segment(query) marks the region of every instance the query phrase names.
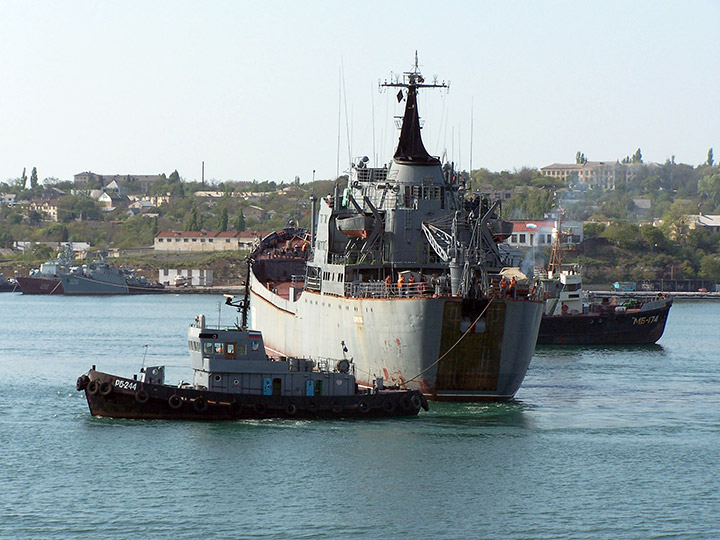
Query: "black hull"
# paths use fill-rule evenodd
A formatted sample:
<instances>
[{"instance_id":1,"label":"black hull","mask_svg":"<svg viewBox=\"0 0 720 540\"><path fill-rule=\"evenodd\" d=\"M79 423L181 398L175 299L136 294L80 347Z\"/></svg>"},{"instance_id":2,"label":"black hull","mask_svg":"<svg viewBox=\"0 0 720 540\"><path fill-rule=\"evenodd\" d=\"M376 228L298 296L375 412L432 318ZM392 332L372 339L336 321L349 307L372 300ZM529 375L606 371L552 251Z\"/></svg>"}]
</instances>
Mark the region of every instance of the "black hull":
<instances>
[{"instance_id":1,"label":"black hull","mask_svg":"<svg viewBox=\"0 0 720 540\"><path fill-rule=\"evenodd\" d=\"M662 307L650 310L629 310L625 312L595 313L573 315L543 316L538 336L537 344L542 345L644 345L653 344L659 340L663 333L672 302L668 300Z\"/></svg>"},{"instance_id":2,"label":"black hull","mask_svg":"<svg viewBox=\"0 0 720 540\"><path fill-rule=\"evenodd\" d=\"M358 394L350 396L276 396L222 393L145 383L92 370L78 379L77 390L85 392L90 411L93 416L127 419L225 420L283 418L381 418L417 415L421 407L427 410L427 402L420 392L409 390L384 390L374 393Z\"/></svg>"}]
</instances>

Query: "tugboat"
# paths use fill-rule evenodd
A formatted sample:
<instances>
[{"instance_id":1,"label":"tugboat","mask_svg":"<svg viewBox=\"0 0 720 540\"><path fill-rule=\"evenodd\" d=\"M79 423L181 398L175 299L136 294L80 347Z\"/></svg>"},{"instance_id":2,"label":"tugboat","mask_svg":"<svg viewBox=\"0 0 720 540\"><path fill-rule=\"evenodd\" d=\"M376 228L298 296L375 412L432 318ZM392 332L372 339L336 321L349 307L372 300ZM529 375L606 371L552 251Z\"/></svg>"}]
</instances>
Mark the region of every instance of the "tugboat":
<instances>
[{"instance_id":1,"label":"tugboat","mask_svg":"<svg viewBox=\"0 0 720 540\"><path fill-rule=\"evenodd\" d=\"M417 95L421 89L442 89L448 86L435 80L427 83L418 68L417 55L413 69L380 85L394 90L405 106L397 149L388 167L370 167L366 156L352 163L347 185L336 185L333 195L317 200L311 197L312 213L310 231L292 226L264 237L252 256L256 259L250 275L253 323L262 328L267 347L283 355L306 357L330 356L337 342L344 340L353 351L358 351L357 375L360 386L370 387L377 376L403 387L419 390L429 399L444 401L502 401L512 399L523 381L533 353L542 312L542 300L526 297L509 298L496 295L490 285L500 279L501 269L518 265L501 241L513 230L501 217L501 204L468 193L453 165L429 154L422 141Z\"/></svg>"},{"instance_id":2,"label":"tugboat","mask_svg":"<svg viewBox=\"0 0 720 540\"><path fill-rule=\"evenodd\" d=\"M248 293L246 285L245 297L236 302L230 295L225 302L242 312L242 324L233 328L223 329L207 327L203 315L198 316L189 328L188 337L191 364L194 374L192 383L180 383L176 386L166 385L164 379L164 366L142 367L139 377L125 378L97 371L95 366L77 380L76 390L85 392L90 411L93 416L134 419L221 420L279 418L379 418L417 415L420 409L428 410L427 400L420 392L384 387L382 378L377 379L372 390L358 391L352 359L343 358L338 360L289 358L273 359L266 355L262 334L247 328Z\"/></svg>"},{"instance_id":3,"label":"tugboat","mask_svg":"<svg viewBox=\"0 0 720 540\"><path fill-rule=\"evenodd\" d=\"M644 345L653 344L659 340L664 330L673 299L660 295L648 300L629 299L621 302L615 297L607 298L597 301L583 291L581 273L575 265L562 265L561 230L561 221L558 219L558 228L553 231L553 243L547 277L539 280L539 289L546 301L537 341L541 345Z\"/></svg>"}]
</instances>

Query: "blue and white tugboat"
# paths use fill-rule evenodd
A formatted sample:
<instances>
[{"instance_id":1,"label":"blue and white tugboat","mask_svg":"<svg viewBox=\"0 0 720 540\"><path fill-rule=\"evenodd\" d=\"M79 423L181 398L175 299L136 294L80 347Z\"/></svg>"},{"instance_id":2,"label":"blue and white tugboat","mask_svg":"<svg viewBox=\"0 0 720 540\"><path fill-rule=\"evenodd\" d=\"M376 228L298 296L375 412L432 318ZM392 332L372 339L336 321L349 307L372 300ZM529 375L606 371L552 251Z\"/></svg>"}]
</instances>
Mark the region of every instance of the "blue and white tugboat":
<instances>
[{"instance_id":1,"label":"blue and white tugboat","mask_svg":"<svg viewBox=\"0 0 720 540\"><path fill-rule=\"evenodd\" d=\"M392 417L417 415L420 408L428 409L426 398L418 391L384 387L382 378L377 379L372 390L359 391L355 378L353 361L344 357L338 360L288 358L274 359L267 356L261 332L247 329L248 290L244 298L237 301L228 296L226 303L235 307L242 313L242 325L226 329L207 327L204 315L199 315L189 329L188 336L191 364L194 374L192 383L180 383L176 387L164 383L164 366L141 367L139 377L125 378L97 371L95 366L77 380L77 390L85 392L92 416L138 419L228 420L233 419L288 418Z\"/></svg>"}]
</instances>

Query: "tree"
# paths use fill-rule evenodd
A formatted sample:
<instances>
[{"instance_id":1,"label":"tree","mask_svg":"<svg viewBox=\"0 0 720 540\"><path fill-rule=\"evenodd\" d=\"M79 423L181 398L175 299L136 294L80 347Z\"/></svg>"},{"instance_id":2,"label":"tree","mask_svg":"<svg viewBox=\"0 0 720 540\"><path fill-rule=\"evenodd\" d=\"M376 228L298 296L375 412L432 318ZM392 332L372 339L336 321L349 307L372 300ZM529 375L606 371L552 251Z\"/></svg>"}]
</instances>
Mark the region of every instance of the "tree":
<instances>
[{"instance_id":1,"label":"tree","mask_svg":"<svg viewBox=\"0 0 720 540\"><path fill-rule=\"evenodd\" d=\"M638 148L631 158L631 163L635 164L637 163L639 164L643 163L641 150L642 149Z\"/></svg>"},{"instance_id":2,"label":"tree","mask_svg":"<svg viewBox=\"0 0 720 540\"><path fill-rule=\"evenodd\" d=\"M578 151L576 154L576 164L586 164L588 160L587 159L583 152Z\"/></svg>"},{"instance_id":3,"label":"tree","mask_svg":"<svg viewBox=\"0 0 720 540\"><path fill-rule=\"evenodd\" d=\"M227 207L224 205L219 215L217 227L220 232L227 231L228 223L228 214Z\"/></svg>"},{"instance_id":4,"label":"tree","mask_svg":"<svg viewBox=\"0 0 720 540\"><path fill-rule=\"evenodd\" d=\"M242 212L242 210L241 209L238 215L235 220L234 225L236 231L241 232L245 230L246 226L246 224L244 216Z\"/></svg>"},{"instance_id":5,"label":"tree","mask_svg":"<svg viewBox=\"0 0 720 540\"><path fill-rule=\"evenodd\" d=\"M702 178L698 180L697 188L698 194L712 201L716 206L720 204L720 174L715 174L711 175L706 175Z\"/></svg>"},{"instance_id":6,"label":"tree","mask_svg":"<svg viewBox=\"0 0 720 540\"><path fill-rule=\"evenodd\" d=\"M21 187L25 189L27 188L27 181L26 168L23 168L22 177L21 175L20 181Z\"/></svg>"},{"instance_id":7,"label":"tree","mask_svg":"<svg viewBox=\"0 0 720 540\"><path fill-rule=\"evenodd\" d=\"M700 261L699 277L706 279L720 280L720 260L714 255L705 255Z\"/></svg>"},{"instance_id":8,"label":"tree","mask_svg":"<svg viewBox=\"0 0 720 540\"><path fill-rule=\"evenodd\" d=\"M198 218L197 208L194 204L185 222L185 231L199 231L201 227Z\"/></svg>"},{"instance_id":9,"label":"tree","mask_svg":"<svg viewBox=\"0 0 720 540\"><path fill-rule=\"evenodd\" d=\"M594 238L598 238L604 231L606 227L605 223L594 222L589 222L583 225L583 235L585 239Z\"/></svg>"},{"instance_id":10,"label":"tree","mask_svg":"<svg viewBox=\"0 0 720 540\"><path fill-rule=\"evenodd\" d=\"M706 166L712 167L714 164L713 148L709 148L707 156Z\"/></svg>"},{"instance_id":11,"label":"tree","mask_svg":"<svg viewBox=\"0 0 720 540\"><path fill-rule=\"evenodd\" d=\"M600 236L617 245L623 248L631 249L640 247L644 242L638 226L627 222L618 221L610 224Z\"/></svg>"},{"instance_id":12,"label":"tree","mask_svg":"<svg viewBox=\"0 0 720 540\"><path fill-rule=\"evenodd\" d=\"M36 188L38 185L38 179L37 168L35 167L34 166L31 172L30 183L32 189Z\"/></svg>"}]
</instances>

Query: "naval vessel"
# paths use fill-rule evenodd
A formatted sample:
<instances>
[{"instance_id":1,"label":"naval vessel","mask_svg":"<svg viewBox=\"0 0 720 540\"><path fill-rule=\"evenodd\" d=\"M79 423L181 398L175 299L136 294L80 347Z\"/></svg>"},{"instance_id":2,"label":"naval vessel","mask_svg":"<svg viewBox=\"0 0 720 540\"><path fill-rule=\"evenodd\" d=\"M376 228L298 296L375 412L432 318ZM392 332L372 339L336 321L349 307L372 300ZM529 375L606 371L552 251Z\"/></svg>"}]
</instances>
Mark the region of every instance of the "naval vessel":
<instances>
[{"instance_id":1,"label":"naval vessel","mask_svg":"<svg viewBox=\"0 0 720 540\"><path fill-rule=\"evenodd\" d=\"M512 266L511 255L501 243L512 231L510 224L501 219L501 204L467 192L452 163L446 163L428 153L422 140L417 97L419 89L447 88L445 82L425 82L416 60L413 69L379 85L398 90L397 99L405 103L397 148L389 164L383 167L370 167L366 156L352 164L346 185L337 183L333 194L318 200L312 199L312 222L309 230L292 227L265 236L254 252L250 275L251 315L254 326L262 330L266 347L283 355L316 358L336 356L340 347L355 356L357 384L370 387L377 376L405 388L421 391L429 399L451 401L511 400L523 381L534 350L542 313L542 300L524 295L512 297L501 294L497 287L503 267Z\"/></svg>"}]
</instances>

